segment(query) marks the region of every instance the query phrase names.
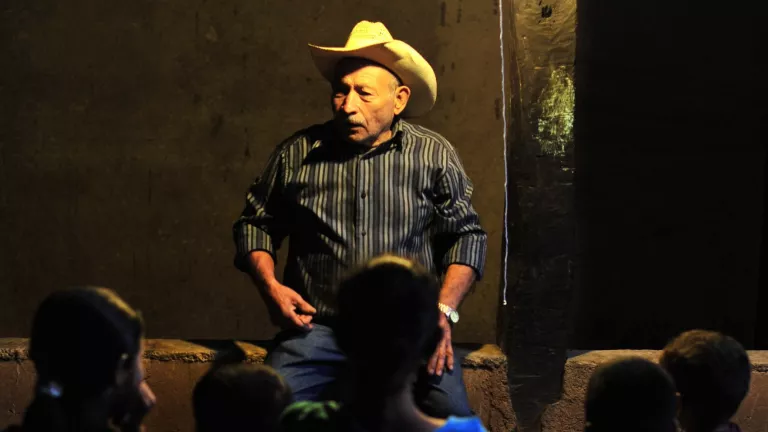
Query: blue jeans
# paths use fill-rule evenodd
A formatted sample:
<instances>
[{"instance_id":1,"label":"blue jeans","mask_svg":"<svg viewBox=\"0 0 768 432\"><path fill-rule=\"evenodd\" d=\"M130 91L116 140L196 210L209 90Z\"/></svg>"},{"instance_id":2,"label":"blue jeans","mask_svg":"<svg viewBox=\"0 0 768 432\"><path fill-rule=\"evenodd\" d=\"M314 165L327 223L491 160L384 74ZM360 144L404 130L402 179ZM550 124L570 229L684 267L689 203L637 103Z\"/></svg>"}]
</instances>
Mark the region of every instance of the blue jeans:
<instances>
[{"instance_id":1,"label":"blue jeans","mask_svg":"<svg viewBox=\"0 0 768 432\"><path fill-rule=\"evenodd\" d=\"M307 401L338 400L342 391L339 379L344 375L347 359L337 346L333 336L333 328L315 323L314 328L308 332L293 330L281 332L275 339L275 345L270 351L264 363L279 371L293 391L295 401ZM459 355L454 353L454 371L444 370L442 376L430 376L424 366L419 372L414 391L416 403L425 414L440 418L451 416L465 417L474 415L470 408L462 376L461 359Z\"/></svg>"}]
</instances>

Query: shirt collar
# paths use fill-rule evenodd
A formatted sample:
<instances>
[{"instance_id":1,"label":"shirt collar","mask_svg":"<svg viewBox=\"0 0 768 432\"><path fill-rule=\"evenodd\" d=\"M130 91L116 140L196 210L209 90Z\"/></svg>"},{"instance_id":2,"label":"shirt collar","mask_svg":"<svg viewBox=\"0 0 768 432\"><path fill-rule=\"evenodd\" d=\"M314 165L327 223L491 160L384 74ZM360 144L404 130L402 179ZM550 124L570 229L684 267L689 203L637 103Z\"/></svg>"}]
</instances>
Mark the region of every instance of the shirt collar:
<instances>
[{"instance_id":1,"label":"shirt collar","mask_svg":"<svg viewBox=\"0 0 768 432\"><path fill-rule=\"evenodd\" d=\"M404 120L399 118L395 118L394 124L392 128L392 132L393 136L390 141L397 149L401 151L403 146L403 139L405 132L404 127L403 129Z\"/></svg>"}]
</instances>

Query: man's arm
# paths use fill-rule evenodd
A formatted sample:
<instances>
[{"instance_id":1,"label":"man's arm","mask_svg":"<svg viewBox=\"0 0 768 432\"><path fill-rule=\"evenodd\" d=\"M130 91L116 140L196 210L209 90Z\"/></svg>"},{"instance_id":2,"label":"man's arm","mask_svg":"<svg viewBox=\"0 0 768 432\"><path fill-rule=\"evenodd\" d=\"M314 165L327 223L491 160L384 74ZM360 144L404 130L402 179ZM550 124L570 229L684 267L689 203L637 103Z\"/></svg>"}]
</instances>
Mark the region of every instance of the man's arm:
<instances>
[{"instance_id":1,"label":"man's arm","mask_svg":"<svg viewBox=\"0 0 768 432\"><path fill-rule=\"evenodd\" d=\"M470 288L475 279L476 272L473 268L462 264L450 264L445 275L439 298L439 302L448 306L453 309L457 309L462 300ZM454 360L452 342L452 329L445 314L440 313L439 324L443 332L443 338L439 344L435 352L428 363L428 373L441 375L444 367L452 371L454 366Z\"/></svg>"},{"instance_id":2,"label":"man's arm","mask_svg":"<svg viewBox=\"0 0 768 432\"><path fill-rule=\"evenodd\" d=\"M477 274L473 268L462 264L450 264L445 275L440 294L439 301L453 309L457 309L465 296L474 282Z\"/></svg>"},{"instance_id":3,"label":"man's arm","mask_svg":"<svg viewBox=\"0 0 768 432\"><path fill-rule=\"evenodd\" d=\"M276 279L274 261L271 254L262 250L258 250L250 253L247 258L249 262L247 266L252 279L270 312L273 322L284 328L291 326L307 330L312 328L311 320L316 309L308 303L294 290L282 284Z\"/></svg>"},{"instance_id":4,"label":"man's arm","mask_svg":"<svg viewBox=\"0 0 768 432\"><path fill-rule=\"evenodd\" d=\"M435 192L436 224L437 243L444 248L442 264L445 274L439 298L440 302L454 309L458 307L476 279L480 279L484 268L487 246L487 234L480 225L479 218L471 203L473 188L472 182L466 174L459 158L454 149L449 144L446 148L446 163L443 171L438 179ZM444 336L428 364L428 372L441 376L444 366L452 371L454 364L452 342L452 330L445 315L440 313L440 323Z\"/></svg>"},{"instance_id":5,"label":"man's arm","mask_svg":"<svg viewBox=\"0 0 768 432\"><path fill-rule=\"evenodd\" d=\"M465 172L458 155L449 144L446 148L445 166L436 184L434 201L436 212L435 224L436 238L440 252L444 252L441 262L445 275L440 297L442 303L456 309L459 305L474 281L482 278L486 258L487 244L487 234L480 224L479 217L472 204L473 184Z\"/></svg>"},{"instance_id":6,"label":"man's arm","mask_svg":"<svg viewBox=\"0 0 768 432\"><path fill-rule=\"evenodd\" d=\"M282 156L284 146L282 145L272 153L263 172L250 186L246 194L246 200L245 207L233 226L233 236L236 247L235 266L240 270L254 276L252 272L256 270L248 258L253 251L265 251L271 255L274 268L276 253L288 231L284 215L282 199L282 178L284 171Z\"/></svg>"},{"instance_id":7,"label":"man's arm","mask_svg":"<svg viewBox=\"0 0 768 432\"><path fill-rule=\"evenodd\" d=\"M316 312L314 308L302 299L300 295L290 288L283 285L277 281L275 274L276 251L289 231L289 218L283 206L282 189L284 168L282 154L285 142L271 156L263 173L251 185L246 196L246 204L245 208L233 227L233 235L236 246L235 266L249 275L259 291L267 306L274 323L282 327L293 326L307 329L311 328L311 315Z\"/></svg>"},{"instance_id":8,"label":"man's arm","mask_svg":"<svg viewBox=\"0 0 768 432\"><path fill-rule=\"evenodd\" d=\"M262 291L266 292L267 288L278 282L275 275L275 263L271 254L263 250L254 250L247 255L247 262L244 266L256 286Z\"/></svg>"}]
</instances>

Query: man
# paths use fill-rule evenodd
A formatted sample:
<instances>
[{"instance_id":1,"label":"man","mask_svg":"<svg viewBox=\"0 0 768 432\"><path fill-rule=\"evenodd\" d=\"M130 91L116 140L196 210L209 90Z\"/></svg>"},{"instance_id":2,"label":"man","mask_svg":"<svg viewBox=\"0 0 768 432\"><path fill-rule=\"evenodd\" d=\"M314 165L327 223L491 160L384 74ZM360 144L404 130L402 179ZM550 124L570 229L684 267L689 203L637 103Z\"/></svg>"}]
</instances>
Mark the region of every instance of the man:
<instances>
[{"instance_id":1,"label":"man","mask_svg":"<svg viewBox=\"0 0 768 432\"><path fill-rule=\"evenodd\" d=\"M702 330L692 330L683 333L669 343L662 352L660 363L671 375L674 379L681 398L680 423L686 432L737 432L741 429L731 421L749 390L751 377L751 369L749 357L740 343L733 338L717 332Z\"/></svg>"},{"instance_id":2,"label":"man","mask_svg":"<svg viewBox=\"0 0 768 432\"><path fill-rule=\"evenodd\" d=\"M677 432L676 419L678 400L673 380L660 366L648 360L637 357L627 357L614 360L599 366L591 376L587 386L585 401L585 432Z\"/></svg>"},{"instance_id":3,"label":"man","mask_svg":"<svg viewBox=\"0 0 768 432\"><path fill-rule=\"evenodd\" d=\"M266 362L286 378L297 400L319 400L337 397L346 362L333 337L337 284L347 271L376 255L389 253L413 259L443 279L438 306L443 337L414 388L419 404L427 414L437 417L470 415L459 363L455 359L451 341L451 324L459 320L456 310L475 279L481 277L485 260L487 236L471 203L472 186L453 147L440 134L402 120L428 113L436 99L437 85L434 71L423 57L405 42L394 40L383 24L363 21L355 25L344 48L310 47L316 66L331 85L333 120L299 131L278 146L260 177L249 187L244 212L233 227L237 249L236 266L251 275L267 305L273 320L287 330L278 335ZM282 284L275 277L275 253L284 238L289 237L289 255ZM369 309L371 320L385 320L399 311L378 309L375 292L371 292L370 302L359 307Z\"/></svg>"}]
</instances>

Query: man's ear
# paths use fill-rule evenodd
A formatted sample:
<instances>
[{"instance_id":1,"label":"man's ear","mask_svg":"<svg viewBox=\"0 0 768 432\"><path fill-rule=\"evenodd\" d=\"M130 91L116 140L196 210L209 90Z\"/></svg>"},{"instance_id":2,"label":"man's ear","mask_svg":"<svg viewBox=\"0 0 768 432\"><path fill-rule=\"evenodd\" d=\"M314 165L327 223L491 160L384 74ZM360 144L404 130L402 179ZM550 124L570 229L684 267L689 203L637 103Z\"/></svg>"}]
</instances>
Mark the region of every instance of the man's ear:
<instances>
[{"instance_id":1,"label":"man's ear","mask_svg":"<svg viewBox=\"0 0 768 432\"><path fill-rule=\"evenodd\" d=\"M395 91L395 104L394 115L400 115L407 105L409 99L411 94L410 88L406 86L399 86Z\"/></svg>"}]
</instances>

